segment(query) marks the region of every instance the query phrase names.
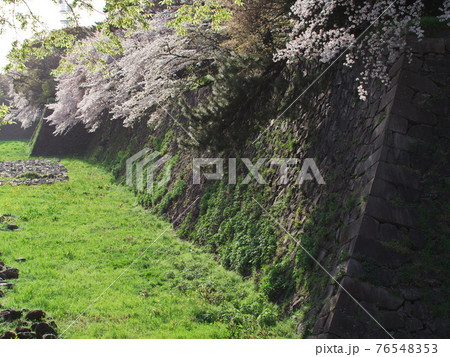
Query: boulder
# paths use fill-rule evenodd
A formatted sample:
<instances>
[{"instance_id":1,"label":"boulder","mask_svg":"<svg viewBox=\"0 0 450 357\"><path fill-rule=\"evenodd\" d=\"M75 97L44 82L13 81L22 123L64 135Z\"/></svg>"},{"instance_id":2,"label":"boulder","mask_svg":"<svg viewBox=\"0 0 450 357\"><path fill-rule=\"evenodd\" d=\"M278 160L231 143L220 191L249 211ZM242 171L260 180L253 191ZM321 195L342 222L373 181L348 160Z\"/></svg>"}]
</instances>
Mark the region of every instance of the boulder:
<instances>
[{"instance_id":1,"label":"boulder","mask_svg":"<svg viewBox=\"0 0 450 357\"><path fill-rule=\"evenodd\" d=\"M6 228L6 230L13 231L15 231L19 229L19 226L15 225L7 225Z\"/></svg>"},{"instance_id":2,"label":"boulder","mask_svg":"<svg viewBox=\"0 0 450 357\"><path fill-rule=\"evenodd\" d=\"M55 337L57 336L57 332L47 323L43 322L39 323L35 326L35 331L38 338L42 338L46 335L54 335Z\"/></svg>"},{"instance_id":3,"label":"boulder","mask_svg":"<svg viewBox=\"0 0 450 357\"><path fill-rule=\"evenodd\" d=\"M0 272L0 278L5 279L17 279L19 276L19 270L14 268L10 268Z\"/></svg>"},{"instance_id":4,"label":"boulder","mask_svg":"<svg viewBox=\"0 0 450 357\"><path fill-rule=\"evenodd\" d=\"M36 334L32 332L21 332L17 334L17 337L20 339L34 339L36 338Z\"/></svg>"},{"instance_id":5,"label":"boulder","mask_svg":"<svg viewBox=\"0 0 450 357\"><path fill-rule=\"evenodd\" d=\"M15 339L17 338L17 334L13 331L6 331L0 338L1 339Z\"/></svg>"},{"instance_id":6,"label":"boulder","mask_svg":"<svg viewBox=\"0 0 450 357\"><path fill-rule=\"evenodd\" d=\"M33 331L29 328L24 326L18 326L15 331L17 332L15 333L31 332Z\"/></svg>"},{"instance_id":7,"label":"boulder","mask_svg":"<svg viewBox=\"0 0 450 357\"><path fill-rule=\"evenodd\" d=\"M5 310L1 312L0 313L0 317L3 317L5 321L12 321L20 319L22 316L22 311L16 310Z\"/></svg>"},{"instance_id":8,"label":"boulder","mask_svg":"<svg viewBox=\"0 0 450 357\"><path fill-rule=\"evenodd\" d=\"M44 339L57 339L57 336L52 334L46 334L41 338Z\"/></svg>"},{"instance_id":9,"label":"boulder","mask_svg":"<svg viewBox=\"0 0 450 357\"><path fill-rule=\"evenodd\" d=\"M42 310L32 310L26 314L25 319L31 321L41 321L46 315L46 313Z\"/></svg>"}]
</instances>

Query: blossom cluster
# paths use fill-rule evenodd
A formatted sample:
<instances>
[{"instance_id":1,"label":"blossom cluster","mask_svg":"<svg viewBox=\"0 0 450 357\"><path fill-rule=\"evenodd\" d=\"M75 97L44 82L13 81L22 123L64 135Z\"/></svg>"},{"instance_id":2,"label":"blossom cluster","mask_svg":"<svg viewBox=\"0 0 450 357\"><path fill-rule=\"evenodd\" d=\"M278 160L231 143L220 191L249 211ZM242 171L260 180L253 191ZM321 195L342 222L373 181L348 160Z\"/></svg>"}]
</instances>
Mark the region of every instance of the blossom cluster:
<instances>
[{"instance_id":1,"label":"blossom cluster","mask_svg":"<svg viewBox=\"0 0 450 357\"><path fill-rule=\"evenodd\" d=\"M338 55L347 52L346 61L346 66L353 66L358 58L362 61L364 70L358 79L358 93L361 100L367 100L367 93L365 89L369 80L375 78L379 79L384 83L388 82L387 68L407 49L406 34L413 34L420 39L424 36L420 23L421 14L424 4L422 0L396 0L363 1L353 0L297 0L291 9L293 14L296 18L290 37L285 49L279 50L274 57L275 61L286 59L289 63L301 57L308 60L317 59L321 62L326 63L336 59ZM443 21L449 21L450 0L445 0L441 9L444 14L439 18Z\"/></svg>"},{"instance_id":2,"label":"blossom cluster","mask_svg":"<svg viewBox=\"0 0 450 357\"><path fill-rule=\"evenodd\" d=\"M14 105L12 110L5 116L5 121L15 121L20 122L22 127L25 128L31 127L33 123L41 118L42 114L42 109L39 105L31 103L31 102L23 93L19 93L14 90L12 83L10 83L9 94L11 101Z\"/></svg>"},{"instance_id":3,"label":"blossom cluster","mask_svg":"<svg viewBox=\"0 0 450 357\"><path fill-rule=\"evenodd\" d=\"M441 10L443 14L439 16L439 19L444 22L448 22L447 23L450 27L450 0L445 0L443 3L441 8L439 9Z\"/></svg>"}]
</instances>

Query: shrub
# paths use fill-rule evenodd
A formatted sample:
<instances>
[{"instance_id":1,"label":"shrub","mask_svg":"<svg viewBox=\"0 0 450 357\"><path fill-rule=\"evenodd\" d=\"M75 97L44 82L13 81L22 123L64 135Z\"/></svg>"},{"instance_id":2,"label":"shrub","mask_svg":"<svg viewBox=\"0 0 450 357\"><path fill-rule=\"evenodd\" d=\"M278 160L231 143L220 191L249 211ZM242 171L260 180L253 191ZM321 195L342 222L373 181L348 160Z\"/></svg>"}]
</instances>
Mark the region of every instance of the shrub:
<instances>
[{"instance_id":1,"label":"shrub","mask_svg":"<svg viewBox=\"0 0 450 357\"><path fill-rule=\"evenodd\" d=\"M269 300L273 302L278 302L287 296L291 294L295 286L293 276L293 269L286 263L275 264L275 265L269 269L268 273L264 276L261 282L261 292L268 297Z\"/></svg>"}]
</instances>

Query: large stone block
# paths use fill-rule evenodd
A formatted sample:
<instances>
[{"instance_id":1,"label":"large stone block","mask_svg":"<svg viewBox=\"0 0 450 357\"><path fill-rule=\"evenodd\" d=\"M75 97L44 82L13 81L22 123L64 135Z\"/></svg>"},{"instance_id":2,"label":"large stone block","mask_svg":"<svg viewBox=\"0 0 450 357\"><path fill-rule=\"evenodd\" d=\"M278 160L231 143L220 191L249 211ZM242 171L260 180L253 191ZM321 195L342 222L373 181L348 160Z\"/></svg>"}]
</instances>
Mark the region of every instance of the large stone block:
<instances>
[{"instance_id":1,"label":"large stone block","mask_svg":"<svg viewBox=\"0 0 450 357\"><path fill-rule=\"evenodd\" d=\"M402 225L408 227L414 227L418 221L417 214L407 208L401 207L395 207L390 203L378 197L370 196L368 202L366 209L366 213L381 222L386 223L393 223L398 225Z\"/></svg>"},{"instance_id":2,"label":"large stone block","mask_svg":"<svg viewBox=\"0 0 450 357\"><path fill-rule=\"evenodd\" d=\"M385 223L380 225L380 239L387 242L398 241L400 240L400 232L395 225L389 223Z\"/></svg>"},{"instance_id":3,"label":"large stone block","mask_svg":"<svg viewBox=\"0 0 450 357\"><path fill-rule=\"evenodd\" d=\"M397 90L396 97L397 100L410 101L413 99L415 92L414 90L409 87L401 85L399 85Z\"/></svg>"},{"instance_id":4,"label":"large stone block","mask_svg":"<svg viewBox=\"0 0 450 357\"><path fill-rule=\"evenodd\" d=\"M379 123L375 128L373 131L372 136L372 141L373 141L378 138L384 138L386 130L386 129L388 126L388 120L385 116L385 118L381 120L383 114L379 114L377 117L377 122L379 122Z\"/></svg>"},{"instance_id":5,"label":"large stone block","mask_svg":"<svg viewBox=\"0 0 450 357\"><path fill-rule=\"evenodd\" d=\"M399 80L399 85L409 87L417 91L433 95L440 95L441 91L439 87L430 79L416 72L412 72L405 69L401 74Z\"/></svg>"},{"instance_id":6,"label":"large stone block","mask_svg":"<svg viewBox=\"0 0 450 357\"><path fill-rule=\"evenodd\" d=\"M398 85L395 85L383 96L378 109L381 110L385 109L387 106L389 104L393 102L396 96L397 88L398 90Z\"/></svg>"},{"instance_id":7,"label":"large stone block","mask_svg":"<svg viewBox=\"0 0 450 357\"><path fill-rule=\"evenodd\" d=\"M392 78L396 75L397 75L400 70L401 70L405 63L405 56L404 54L399 57L399 58L391 67L389 71L389 75L391 79Z\"/></svg>"},{"instance_id":8,"label":"large stone block","mask_svg":"<svg viewBox=\"0 0 450 357\"><path fill-rule=\"evenodd\" d=\"M435 114L429 111L417 107L410 102L400 100L396 100L392 108L392 114L397 114L411 122L421 124L431 125L435 125L438 121Z\"/></svg>"},{"instance_id":9,"label":"large stone block","mask_svg":"<svg viewBox=\"0 0 450 357\"><path fill-rule=\"evenodd\" d=\"M425 54L427 53L444 54L446 49L445 43L445 39L443 38L424 38L420 43L421 48L421 52Z\"/></svg>"},{"instance_id":10,"label":"large stone block","mask_svg":"<svg viewBox=\"0 0 450 357\"><path fill-rule=\"evenodd\" d=\"M426 56L424 60L423 70L429 73L430 74L434 74L439 73L444 75L447 74L448 68L448 67L445 62L446 61L443 61L444 57L442 56Z\"/></svg>"},{"instance_id":11,"label":"large stone block","mask_svg":"<svg viewBox=\"0 0 450 357\"><path fill-rule=\"evenodd\" d=\"M398 115L392 114L389 119L389 129L399 133L404 134L407 132L408 126L408 121L404 118Z\"/></svg>"},{"instance_id":12,"label":"large stone block","mask_svg":"<svg viewBox=\"0 0 450 357\"><path fill-rule=\"evenodd\" d=\"M399 133L393 133L391 143L391 145L395 147L396 148L407 151L413 151L416 146L417 146L418 140L410 136L401 134Z\"/></svg>"},{"instance_id":13,"label":"large stone block","mask_svg":"<svg viewBox=\"0 0 450 357\"><path fill-rule=\"evenodd\" d=\"M394 164L402 166L410 167L411 163L410 153L407 151L392 147L393 146L385 146L386 150L383 152L387 153L380 160L390 164Z\"/></svg>"},{"instance_id":14,"label":"large stone block","mask_svg":"<svg viewBox=\"0 0 450 357\"><path fill-rule=\"evenodd\" d=\"M367 215L364 215L362 219L362 223L361 223L359 235L365 239L373 239L375 240L379 238L378 236L379 224L376 220L371 217Z\"/></svg>"},{"instance_id":15,"label":"large stone block","mask_svg":"<svg viewBox=\"0 0 450 357\"><path fill-rule=\"evenodd\" d=\"M358 338L363 337L367 329L366 325L361 322L357 320L355 316L350 316L338 310L334 310L330 315L324 328L324 331L333 334L342 338Z\"/></svg>"},{"instance_id":16,"label":"large stone block","mask_svg":"<svg viewBox=\"0 0 450 357\"><path fill-rule=\"evenodd\" d=\"M314 325L313 329L313 333L314 335L318 335L322 333L324 331L324 327L327 320L327 317L321 317L323 318L319 318Z\"/></svg>"},{"instance_id":17,"label":"large stone block","mask_svg":"<svg viewBox=\"0 0 450 357\"><path fill-rule=\"evenodd\" d=\"M398 296L394 295L390 293L385 289L381 287L376 287L366 282L362 282L352 278L345 276L341 282L342 288L339 288L343 290L343 288L350 294L358 301L363 301L376 304L380 308L388 310L393 311L397 310L403 303L404 299Z\"/></svg>"},{"instance_id":18,"label":"large stone block","mask_svg":"<svg viewBox=\"0 0 450 357\"><path fill-rule=\"evenodd\" d=\"M358 261L356 259L350 258L345 262L343 263L345 268L346 274L347 275L354 278L358 278L364 273L364 269L362 264Z\"/></svg>"},{"instance_id":19,"label":"large stone block","mask_svg":"<svg viewBox=\"0 0 450 357\"><path fill-rule=\"evenodd\" d=\"M383 314L381 321L383 327L389 331L394 330L400 329L404 327L404 319L402 315L397 312L394 312L390 311L392 312L387 312Z\"/></svg>"},{"instance_id":20,"label":"large stone block","mask_svg":"<svg viewBox=\"0 0 450 357\"><path fill-rule=\"evenodd\" d=\"M406 319L405 320L405 327L408 332L413 332L417 331L422 330L424 326L422 322L419 320L415 318L408 318Z\"/></svg>"},{"instance_id":21,"label":"large stone block","mask_svg":"<svg viewBox=\"0 0 450 357\"><path fill-rule=\"evenodd\" d=\"M350 223L344 228L342 230L340 236L341 242L346 242L352 239L353 238L357 237L360 231L362 221L362 217Z\"/></svg>"},{"instance_id":22,"label":"large stone block","mask_svg":"<svg viewBox=\"0 0 450 357\"><path fill-rule=\"evenodd\" d=\"M426 125L413 125L408 131L408 136L421 139L422 140L428 142L432 142L433 139L435 134L435 130L433 127Z\"/></svg>"},{"instance_id":23,"label":"large stone block","mask_svg":"<svg viewBox=\"0 0 450 357\"><path fill-rule=\"evenodd\" d=\"M426 240L425 236L421 231L417 230L410 230L409 233L409 237L410 243L412 248L416 250L424 249L426 246Z\"/></svg>"},{"instance_id":24,"label":"large stone block","mask_svg":"<svg viewBox=\"0 0 450 357\"><path fill-rule=\"evenodd\" d=\"M450 113L450 102L448 98L442 97L444 98L432 98L430 102L430 106L429 110L438 116L445 118L448 121L450 117L449 115Z\"/></svg>"},{"instance_id":25,"label":"large stone block","mask_svg":"<svg viewBox=\"0 0 450 357\"><path fill-rule=\"evenodd\" d=\"M412 60L408 59L405 63L403 68L413 72L418 72L422 69L423 65L423 56L413 55L411 59Z\"/></svg>"},{"instance_id":26,"label":"large stone block","mask_svg":"<svg viewBox=\"0 0 450 357\"><path fill-rule=\"evenodd\" d=\"M382 162L378 163L376 177L377 178L399 185L416 189L420 188L420 183L421 177L418 173L406 167L403 167L387 163Z\"/></svg>"},{"instance_id":27,"label":"large stone block","mask_svg":"<svg viewBox=\"0 0 450 357\"><path fill-rule=\"evenodd\" d=\"M384 147L380 147L366 159L358 163L354 171L355 174L359 176L361 175L374 165L379 161L385 148Z\"/></svg>"},{"instance_id":28,"label":"large stone block","mask_svg":"<svg viewBox=\"0 0 450 357\"><path fill-rule=\"evenodd\" d=\"M361 257L361 259L365 259L369 258L373 261L376 261L378 265L383 266L394 268L398 268L403 264L407 263L413 258L409 255L403 254L389 247L384 245L379 241L371 239L363 239L362 237L358 237L354 242L350 249L351 255ZM394 279L396 276L391 275L390 279ZM389 281L385 281L384 284L389 284Z\"/></svg>"},{"instance_id":29,"label":"large stone block","mask_svg":"<svg viewBox=\"0 0 450 357\"><path fill-rule=\"evenodd\" d=\"M385 199L390 199L394 198L397 194L397 189L395 185L394 184L384 180L377 177L373 180L373 181L370 194L373 196L379 197Z\"/></svg>"}]
</instances>

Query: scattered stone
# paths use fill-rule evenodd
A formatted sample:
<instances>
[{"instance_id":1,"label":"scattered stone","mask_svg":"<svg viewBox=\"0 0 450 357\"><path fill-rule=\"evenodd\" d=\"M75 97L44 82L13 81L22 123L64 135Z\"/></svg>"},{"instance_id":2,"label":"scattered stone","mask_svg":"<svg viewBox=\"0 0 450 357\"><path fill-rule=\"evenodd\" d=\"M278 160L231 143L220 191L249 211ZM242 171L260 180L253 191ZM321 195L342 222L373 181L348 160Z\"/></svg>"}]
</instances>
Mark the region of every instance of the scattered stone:
<instances>
[{"instance_id":1,"label":"scattered stone","mask_svg":"<svg viewBox=\"0 0 450 357\"><path fill-rule=\"evenodd\" d=\"M6 331L0 338L1 339L15 339L17 338L17 334L13 331Z\"/></svg>"},{"instance_id":2,"label":"scattered stone","mask_svg":"<svg viewBox=\"0 0 450 357\"><path fill-rule=\"evenodd\" d=\"M55 337L57 336L57 332L47 323L43 322L36 324L35 329L36 334L38 338L42 338L46 335L54 335Z\"/></svg>"},{"instance_id":3,"label":"scattered stone","mask_svg":"<svg viewBox=\"0 0 450 357\"><path fill-rule=\"evenodd\" d=\"M22 316L22 311L16 310L5 310L1 312L0 313L0 317L3 317L5 321L12 321L20 319Z\"/></svg>"},{"instance_id":4,"label":"scattered stone","mask_svg":"<svg viewBox=\"0 0 450 357\"><path fill-rule=\"evenodd\" d=\"M5 279L17 279L19 276L19 270L14 268L10 268L3 271L0 271L0 278Z\"/></svg>"},{"instance_id":5,"label":"scattered stone","mask_svg":"<svg viewBox=\"0 0 450 357\"><path fill-rule=\"evenodd\" d=\"M15 225L7 225L5 228L5 230L10 231L15 231L19 230L19 226Z\"/></svg>"},{"instance_id":6,"label":"scattered stone","mask_svg":"<svg viewBox=\"0 0 450 357\"><path fill-rule=\"evenodd\" d=\"M26 262L26 258L18 258L14 260L17 262Z\"/></svg>"},{"instance_id":7,"label":"scattered stone","mask_svg":"<svg viewBox=\"0 0 450 357\"><path fill-rule=\"evenodd\" d=\"M42 310L32 310L26 314L25 319L31 321L41 321L46 315L46 313Z\"/></svg>"},{"instance_id":8,"label":"scattered stone","mask_svg":"<svg viewBox=\"0 0 450 357\"><path fill-rule=\"evenodd\" d=\"M18 333L31 332L33 331L28 327L22 326L18 326L16 329L17 334Z\"/></svg>"},{"instance_id":9,"label":"scattered stone","mask_svg":"<svg viewBox=\"0 0 450 357\"><path fill-rule=\"evenodd\" d=\"M17 337L20 339L34 339L36 338L36 334L32 332L21 332L17 334Z\"/></svg>"},{"instance_id":10,"label":"scattered stone","mask_svg":"<svg viewBox=\"0 0 450 357\"><path fill-rule=\"evenodd\" d=\"M8 289L11 289L14 285L15 284L4 281L1 281L0 279L0 286L4 286Z\"/></svg>"},{"instance_id":11,"label":"scattered stone","mask_svg":"<svg viewBox=\"0 0 450 357\"><path fill-rule=\"evenodd\" d=\"M16 310L6 310L0 311L0 321L4 321L3 325L6 326L12 322L17 326L14 331L6 331L0 338L5 339L30 339L43 338L48 339L53 338L57 338L56 324L53 320L47 323L43 321L47 314L42 310L38 309L30 311L24 308L22 311ZM9 288L15 284L9 282L5 279L14 279L19 277L19 270L8 266L1 262L0 263L0 286L5 286ZM37 321L30 327L30 322L21 320L22 321L17 321L25 314L25 319L31 321ZM17 258L16 261L25 261L25 258ZM1 289L0 291L0 298L5 295ZM1 303L0 308L2 308Z\"/></svg>"},{"instance_id":12,"label":"scattered stone","mask_svg":"<svg viewBox=\"0 0 450 357\"><path fill-rule=\"evenodd\" d=\"M5 310L6 311L1 311L0 314L0 318L3 317L3 318L8 315L9 315L9 311Z\"/></svg>"},{"instance_id":13,"label":"scattered stone","mask_svg":"<svg viewBox=\"0 0 450 357\"><path fill-rule=\"evenodd\" d=\"M46 334L42 336L42 339L56 339L57 337L56 335L52 334Z\"/></svg>"}]
</instances>

